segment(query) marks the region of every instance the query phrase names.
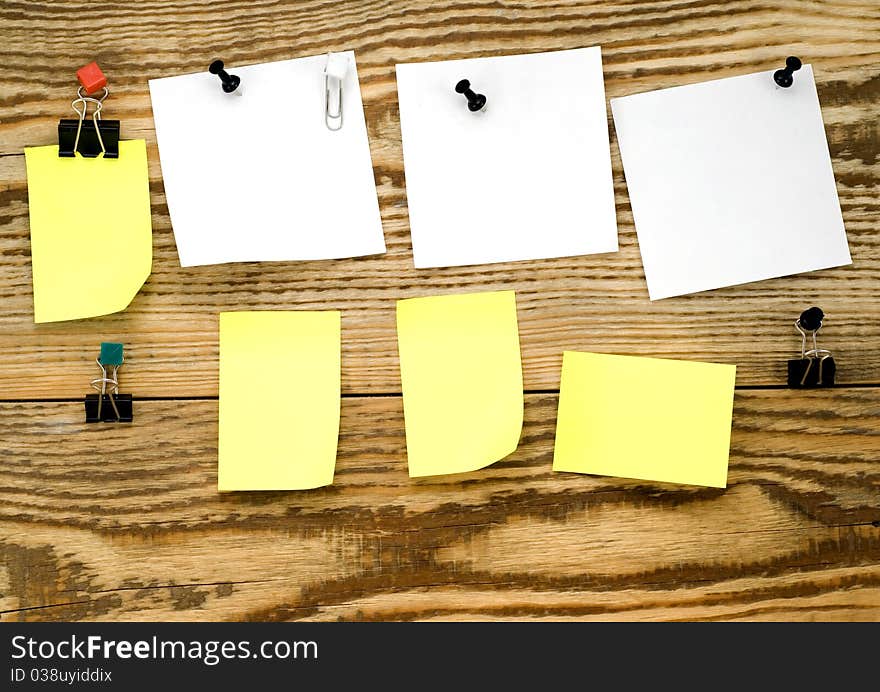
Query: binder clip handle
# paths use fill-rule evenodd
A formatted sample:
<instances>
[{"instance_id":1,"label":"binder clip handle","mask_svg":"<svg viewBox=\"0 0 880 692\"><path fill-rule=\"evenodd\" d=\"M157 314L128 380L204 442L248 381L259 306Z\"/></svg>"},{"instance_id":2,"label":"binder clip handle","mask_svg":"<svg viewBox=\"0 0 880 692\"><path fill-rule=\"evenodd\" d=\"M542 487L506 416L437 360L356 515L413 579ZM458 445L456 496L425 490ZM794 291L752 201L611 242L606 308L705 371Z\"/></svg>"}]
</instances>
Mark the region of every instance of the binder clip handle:
<instances>
[{"instance_id":1,"label":"binder clip handle","mask_svg":"<svg viewBox=\"0 0 880 692\"><path fill-rule=\"evenodd\" d=\"M821 309L815 306L803 311L795 323L795 327L802 336L802 340L801 359L806 358L815 357L823 353L830 355L830 352L819 350L817 344L817 334L821 327L825 315ZM812 349L807 350L807 340L809 336L812 340Z\"/></svg>"},{"instance_id":2,"label":"binder clip handle","mask_svg":"<svg viewBox=\"0 0 880 692\"><path fill-rule=\"evenodd\" d=\"M829 350L817 348L817 333L821 329L823 320L825 316L821 309L815 306L804 310L794 324L795 328L802 335L802 342L800 359L788 361L788 386L797 388L812 387L826 387L833 386L836 369L834 358ZM811 339L812 348L808 348L808 338Z\"/></svg>"},{"instance_id":3,"label":"binder clip handle","mask_svg":"<svg viewBox=\"0 0 880 692\"><path fill-rule=\"evenodd\" d=\"M92 380L90 385L98 393L87 395L85 400L86 422L132 422L132 400L130 394L119 394L118 369L124 364L123 344L107 342L102 342L100 349L100 355L96 358L96 362L101 371L101 376ZM109 409L104 407L109 404Z\"/></svg>"},{"instance_id":4,"label":"binder clip handle","mask_svg":"<svg viewBox=\"0 0 880 692\"><path fill-rule=\"evenodd\" d=\"M102 97L98 99L83 94L83 87L79 87L77 91L78 98L71 102L72 109L78 114L79 118L73 149L75 153L78 150L83 123L87 115L89 103L95 106L92 116L92 120L97 138L102 154L106 154L106 149L99 126L104 99L109 95L109 89L104 86L104 93ZM78 109L78 104L82 106L82 110Z\"/></svg>"}]
</instances>

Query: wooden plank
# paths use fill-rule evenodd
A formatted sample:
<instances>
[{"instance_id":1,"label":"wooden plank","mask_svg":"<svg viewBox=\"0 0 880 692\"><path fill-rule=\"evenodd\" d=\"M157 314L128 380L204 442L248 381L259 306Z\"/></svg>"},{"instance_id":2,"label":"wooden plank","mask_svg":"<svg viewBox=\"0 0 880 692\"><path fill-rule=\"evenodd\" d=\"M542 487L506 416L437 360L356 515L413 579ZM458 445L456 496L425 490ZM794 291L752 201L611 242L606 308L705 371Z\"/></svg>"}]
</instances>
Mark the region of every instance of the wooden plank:
<instances>
[{"instance_id":1,"label":"wooden plank","mask_svg":"<svg viewBox=\"0 0 880 692\"><path fill-rule=\"evenodd\" d=\"M328 619L505 618L640 619L877 619L880 614L880 429L880 388L847 388L831 392L739 391L736 397L728 490L710 489L551 472L556 395L528 395L522 443L515 455L489 468L459 477L407 478L401 399L397 396L345 397L335 485L314 492L216 493L217 401L136 401L136 422L130 426L85 426L80 403L0 404L0 611L4 620Z\"/></svg>"},{"instance_id":2,"label":"wooden plank","mask_svg":"<svg viewBox=\"0 0 880 692\"><path fill-rule=\"evenodd\" d=\"M172 5L152 2L111 5L5 2L0 8L4 97L0 102L0 340L0 399L79 398L94 372L93 359L99 340L121 340L127 344L128 362L122 374L127 389L141 396L214 396L217 392L217 312L227 309L344 309L343 390L349 394L399 392L394 301L417 295L510 288L517 290L526 388L537 391L557 388L562 350L571 349L687 358L738 364L740 385L783 384L786 360L800 347L791 322L806 305L817 303L829 314L822 344L837 353L839 382L880 383L880 325L876 279L880 271L878 125L876 116L880 90L880 12L873 0L798 3L780 7L755 1L576 2L438 3L422 0L398 9L385 3L272 2ZM814 65L854 266L650 303L647 294L613 126L609 117L621 250L617 254L475 267L416 271L412 266L394 73L395 62L561 49L602 44L608 97L772 68L793 52ZM243 264L180 269L162 185L147 85L148 78L201 70L219 54L232 65L309 55L340 48L356 49L388 251L385 256L328 262ZM97 57L115 87L107 112L122 119L124 137L146 137L149 150L155 257L153 276L125 313L83 322L33 325L26 185L22 147L52 143L57 119L68 110L74 68Z\"/></svg>"}]
</instances>

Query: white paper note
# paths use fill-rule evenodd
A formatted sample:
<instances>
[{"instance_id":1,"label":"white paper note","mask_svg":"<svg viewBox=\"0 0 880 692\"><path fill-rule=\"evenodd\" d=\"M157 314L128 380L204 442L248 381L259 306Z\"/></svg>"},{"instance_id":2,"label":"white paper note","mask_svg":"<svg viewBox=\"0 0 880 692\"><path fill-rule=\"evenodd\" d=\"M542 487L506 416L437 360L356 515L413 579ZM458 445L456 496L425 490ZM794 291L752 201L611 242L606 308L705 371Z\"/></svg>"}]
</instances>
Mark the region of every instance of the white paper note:
<instances>
[{"instance_id":1,"label":"white paper note","mask_svg":"<svg viewBox=\"0 0 880 692\"><path fill-rule=\"evenodd\" d=\"M415 267L440 267L568 256L617 251L616 219L600 48L596 47L547 53L396 65L407 192ZM460 79L468 79L474 92L487 96L486 112L470 113L466 98L453 90Z\"/></svg>"},{"instance_id":2,"label":"white paper note","mask_svg":"<svg viewBox=\"0 0 880 692\"><path fill-rule=\"evenodd\" d=\"M610 100L651 300L837 266L851 262L811 65L806 65L794 74L794 85L786 89L776 86L771 71L651 92Z\"/></svg>"},{"instance_id":3,"label":"white paper note","mask_svg":"<svg viewBox=\"0 0 880 692\"><path fill-rule=\"evenodd\" d=\"M150 89L168 208L182 266L248 261L331 259L384 253L384 242L354 54L347 50L350 67L343 81L343 128L333 133L325 124L324 68L328 58L324 55L248 66L226 65L227 72L241 77L240 93L224 94L219 77L208 72L150 80ZM335 92L331 96L331 109L336 110Z\"/></svg>"}]
</instances>

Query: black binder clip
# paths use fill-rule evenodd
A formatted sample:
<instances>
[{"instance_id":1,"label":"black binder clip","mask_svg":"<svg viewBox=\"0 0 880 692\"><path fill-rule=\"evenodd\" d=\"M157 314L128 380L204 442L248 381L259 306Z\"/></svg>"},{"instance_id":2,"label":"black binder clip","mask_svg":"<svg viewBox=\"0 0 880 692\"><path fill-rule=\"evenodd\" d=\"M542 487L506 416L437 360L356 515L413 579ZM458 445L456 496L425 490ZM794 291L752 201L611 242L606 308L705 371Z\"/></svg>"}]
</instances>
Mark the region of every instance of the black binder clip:
<instances>
[{"instance_id":1,"label":"black binder clip","mask_svg":"<svg viewBox=\"0 0 880 692\"><path fill-rule=\"evenodd\" d=\"M84 95L82 86L77 91L78 98L73 101L71 105L74 111L79 115L79 119L60 119L58 127L59 157L74 157L78 151L85 158L95 158L102 153L105 158L119 158L120 120L101 120L102 103L109 94L109 88L103 87L103 94L100 98ZM84 126L90 103L94 108L91 122L93 127Z\"/></svg>"},{"instance_id":2,"label":"black binder clip","mask_svg":"<svg viewBox=\"0 0 880 692\"><path fill-rule=\"evenodd\" d=\"M833 386L836 369L836 364L829 350L818 348L816 335L821 328L824 315L823 311L817 307L811 307L803 312L795 323L795 327L802 336L801 358L788 361L788 386L794 388L820 388ZM807 342L808 336L812 341L812 348L808 349Z\"/></svg>"},{"instance_id":3,"label":"black binder clip","mask_svg":"<svg viewBox=\"0 0 880 692\"><path fill-rule=\"evenodd\" d=\"M96 361L101 370L102 376L91 381L91 386L99 393L86 395L85 400L86 422L129 422L133 421L132 408L132 394L118 394L118 370L123 363L123 344L103 342L100 348L100 354Z\"/></svg>"}]
</instances>

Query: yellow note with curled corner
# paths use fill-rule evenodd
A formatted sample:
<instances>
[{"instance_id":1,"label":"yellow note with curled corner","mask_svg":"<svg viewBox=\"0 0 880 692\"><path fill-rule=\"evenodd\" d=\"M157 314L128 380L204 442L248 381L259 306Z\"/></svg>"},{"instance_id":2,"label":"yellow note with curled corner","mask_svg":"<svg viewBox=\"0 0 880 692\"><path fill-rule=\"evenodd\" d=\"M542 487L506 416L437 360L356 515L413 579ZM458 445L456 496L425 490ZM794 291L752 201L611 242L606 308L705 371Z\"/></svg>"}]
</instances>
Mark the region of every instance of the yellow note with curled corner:
<instances>
[{"instance_id":1,"label":"yellow note with curled corner","mask_svg":"<svg viewBox=\"0 0 880 692\"><path fill-rule=\"evenodd\" d=\"M397 323L409 474L413 477L469 472L489 465L516 451L523 423L523 382L515 295L513 290L405 299L397 302Z\"/></svg>"},{"instance_id":2,"label":"yellow note with curled corner","mask_svg":"<svg viewBox=\"0 0 880 692\"><path fill-rule=\"evenodd\" d=\"M58 145L25 148L28 185L35 323L41 323L86 318L118 312L126 308L150 275L152 262L152 232L147 159L145 140L119 141L119 159L58 157Z\"/></svg>"},{"instance_id":3,"label":"yellow note with curled corner","mask_svg":"<svg viewBox=\"0 0 880 692\"><path fill-rule=\"evenodd\" d=\"M305 490L333 484L340 418L341 313L337 311L243 311L220 313L219 419L218 488L219 492L261 490Z\"/></svg>"}]
</instances>

